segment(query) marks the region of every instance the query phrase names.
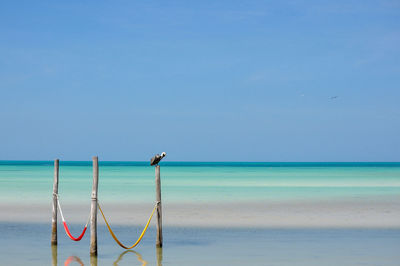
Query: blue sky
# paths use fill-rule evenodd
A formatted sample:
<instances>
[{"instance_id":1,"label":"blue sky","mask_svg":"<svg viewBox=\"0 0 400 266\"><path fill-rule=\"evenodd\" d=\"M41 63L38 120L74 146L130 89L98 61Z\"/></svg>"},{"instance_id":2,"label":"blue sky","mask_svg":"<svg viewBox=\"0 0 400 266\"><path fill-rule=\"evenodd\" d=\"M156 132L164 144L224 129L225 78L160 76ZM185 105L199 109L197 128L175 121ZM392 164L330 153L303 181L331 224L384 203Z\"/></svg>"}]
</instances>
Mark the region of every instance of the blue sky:
<instances>
[{"instance_id":1,"label":"blue sky","mask_svg":"<svg viewBox=\"0 0 400 266\"><path fill-rule=\"evenodd\" d=\"M171 161L400 161L400 2L394 1L109 1L1 1L0 9L0 159L63 160L90 160L94 154L102 160L147 160L156 152L166 151Z\"/></svg>"}]
</instances>

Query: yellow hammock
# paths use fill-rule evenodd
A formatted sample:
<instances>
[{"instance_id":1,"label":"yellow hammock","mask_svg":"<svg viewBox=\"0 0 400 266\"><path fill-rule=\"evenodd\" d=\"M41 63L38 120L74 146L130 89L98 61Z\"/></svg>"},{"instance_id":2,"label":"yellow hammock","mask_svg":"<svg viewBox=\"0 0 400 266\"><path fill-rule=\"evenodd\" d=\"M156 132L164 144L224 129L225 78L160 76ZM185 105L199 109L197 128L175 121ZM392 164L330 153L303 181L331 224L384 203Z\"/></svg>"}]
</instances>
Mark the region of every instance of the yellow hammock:
<instances>
[{"instance_id":1,"label":"yellow hammock","mask_svg":"<svg viewBox=\"0 0 400 266\"><path fill-rule=\"evenodd\" d=\"M157 207L158 203L158 201L155 205L149 219L148 220L141 234L138 239L132 246L128 247L122 244L118 239L112 230L100 206L99 202L98 201L98 206L100 211L107 226L109 231L113 238L122 248L127 249L131 249L137 246L140 242L146 232L148 227L150 223L154 213Z\"/></svg>"}]
</instances>

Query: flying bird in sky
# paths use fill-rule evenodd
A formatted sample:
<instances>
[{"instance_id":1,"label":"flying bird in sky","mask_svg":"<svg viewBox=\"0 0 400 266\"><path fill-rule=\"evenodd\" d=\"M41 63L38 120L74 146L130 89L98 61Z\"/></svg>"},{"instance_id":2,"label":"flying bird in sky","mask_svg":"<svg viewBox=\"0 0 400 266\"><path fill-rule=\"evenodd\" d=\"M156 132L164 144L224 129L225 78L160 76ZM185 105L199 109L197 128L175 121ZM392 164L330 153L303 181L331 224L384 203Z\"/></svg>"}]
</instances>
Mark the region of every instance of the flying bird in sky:
<instances>
[{"instance_id":1,"label":"flying bird in sky","mask_svg":"<svg viewBox=\"0 0 400 266\"><path fill-rule=\"evenodd\" d=\"M329 98L332 100L338 98L338 96L333 96Z\"/></svg>"}]
</instances>

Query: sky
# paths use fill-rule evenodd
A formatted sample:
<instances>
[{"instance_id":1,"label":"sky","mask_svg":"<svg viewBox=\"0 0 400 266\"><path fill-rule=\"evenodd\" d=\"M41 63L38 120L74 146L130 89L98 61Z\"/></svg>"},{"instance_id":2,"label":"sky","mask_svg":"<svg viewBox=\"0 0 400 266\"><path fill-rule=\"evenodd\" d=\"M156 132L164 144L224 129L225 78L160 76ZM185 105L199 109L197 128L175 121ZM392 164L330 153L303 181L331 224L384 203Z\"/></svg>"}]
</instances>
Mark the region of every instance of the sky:
<instances>
[{"instance_id":1,"label":"sky","mask_svg":"<svg viewBox=\"0 0 400 266\"><path fill-rule=\"evenodd\" d=\"M73 1L0 1L0 160L90 160L96 154L100 160L145 161L156 153L167 152L166 160L173 161L400 161L400 1L144 1Z\"/></svg>"}]
</instances>

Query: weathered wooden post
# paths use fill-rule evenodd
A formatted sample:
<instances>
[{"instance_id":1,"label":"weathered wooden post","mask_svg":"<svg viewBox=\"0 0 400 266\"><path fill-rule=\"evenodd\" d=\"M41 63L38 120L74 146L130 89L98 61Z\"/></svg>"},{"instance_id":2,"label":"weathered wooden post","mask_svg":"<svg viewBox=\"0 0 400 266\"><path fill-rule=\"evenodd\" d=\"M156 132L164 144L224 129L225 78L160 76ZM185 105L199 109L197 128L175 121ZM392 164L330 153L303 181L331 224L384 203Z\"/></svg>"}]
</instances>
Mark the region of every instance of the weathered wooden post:
<instances>
[{"instance_id":1,"label":"weathered wooden post","mask_svg":"<svg viewBox=\"0 0 400 266\"><path fill-rule=\"evenodd\" d=\"M160 171L160 167L158 164L166 154L164 151L161 155L157 154L150 160L150 165L154 165L155 167L155 174L156 192L157 212L157 222L156 226L157 232L156 243L156 247L162 247L163 243L162 230L162 213L161 194L161 190Z\"/></svg>"},{"instance_id":2,"label":"weathered wooden post","mask_svg":"<svg viewBox=\"0 0 400 266\"><path fill-rule=\"evenodd\" d=\"M91 206L90 227L90 255L93 256L97 256L97 204L98 182L99 172L98 161L98 157L94 155L93 160L93 182L91 198Z\"/></svg>"},{"instance_id":3,"label":"weathered wooden post","mask_svg":"<svg viewBox=\"0 0 400 266\"><path fill-rule=\"evenodd\" d=\"M52 218L52 230L51 241L51 245L57 245L57 211L58 213L57 204L58 187L59 173L59 159L54 160L54 172L53 191L53 199Z\"/></svg>"},{"instance_id":4,"label":"weathered wooden post","mask_svg":"<svg viewBox=\"0 0 400 266\"><path fill-rule=\"evenodd\" d=\"M162 247L163 243L162 228L162 214L161 195L161 190L160 171L160 166L156 164L155 169L155 174L156 192L157 212L157 222L156 226L157 232L156 243L156 247Z\"/></svg>"}]
</instances>

